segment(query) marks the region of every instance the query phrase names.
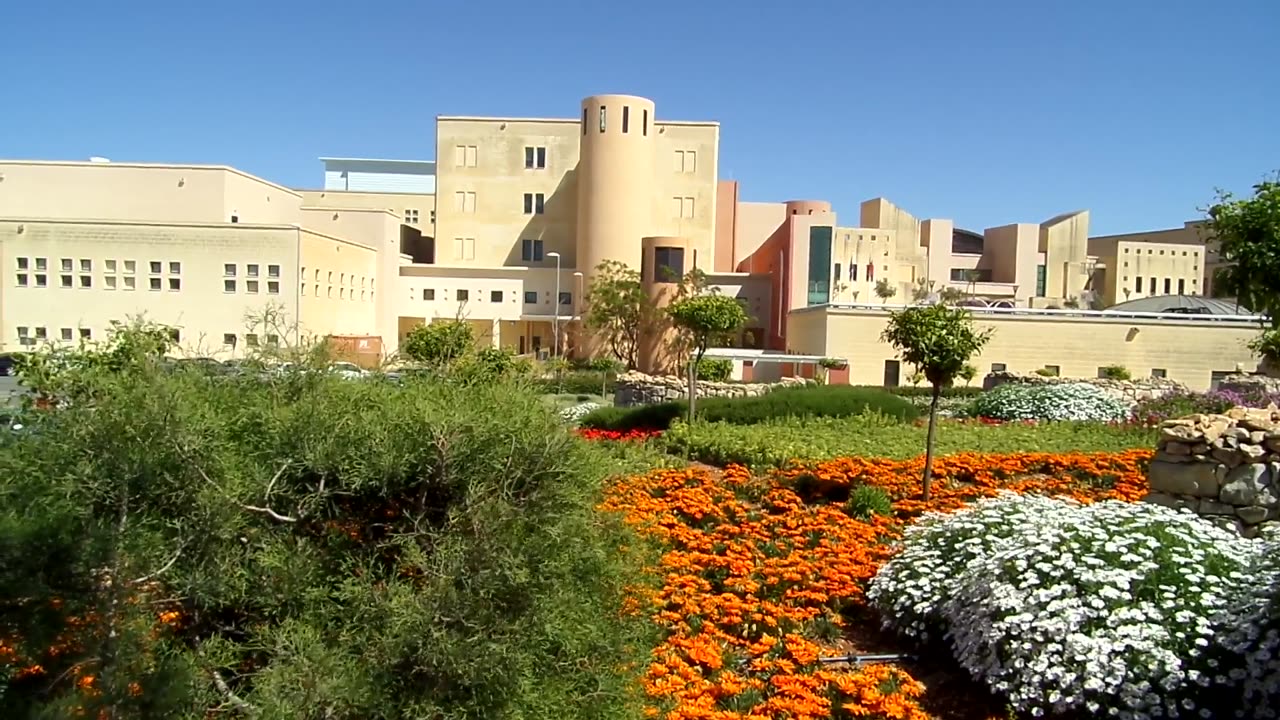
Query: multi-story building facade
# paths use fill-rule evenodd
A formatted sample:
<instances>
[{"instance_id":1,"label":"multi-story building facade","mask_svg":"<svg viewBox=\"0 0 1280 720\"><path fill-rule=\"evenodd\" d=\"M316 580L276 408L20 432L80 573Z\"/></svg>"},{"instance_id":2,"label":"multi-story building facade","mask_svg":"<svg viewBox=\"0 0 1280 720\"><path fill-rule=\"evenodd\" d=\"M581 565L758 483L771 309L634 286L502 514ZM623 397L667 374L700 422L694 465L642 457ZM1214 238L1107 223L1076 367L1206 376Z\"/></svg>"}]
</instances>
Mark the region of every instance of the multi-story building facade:
<instances>
[{"instance_id":1,"label":"multi-story building facade","mask_svg":"<svg viewBox=\"0 0 1280 720\"><path fill-rule=\"evenodd\" d=\"M827 201L742 202L737 182L719 178L719 124L662 119L653 101L625 94L584 98L571 117L555 119L442 116L437 119L435 160L406 161L326 158L322 190L291 190L226 167L110 163L0 162L0 260L8 270L0 281L0 316L5 350L102 336L112 321L141 313L176 327L189 352L233 355L256 343L287 341L246 325L245 318L272 306L297 321L300 333L363 337L389 356L412 326L438 318L466 317L490 343L524 354L567 349L597 267L610 260L638 269L654 303L662 303L671 279L700 268L713 286L743 302L752 321L741 342L759 352L842 350L877 338L814 339L813 308L854 307L883 319L886 308L949 288L972 297L971 302L1037 313L1037 308L1088 307L1157 294L1207 294L1212 263L1192 224L1180 230L1090 239L1088 211L1065 213L1041 223L1013 223L974 233L940 217L920 219L882 197L863 202L855 222L841 222ZM648 367L663 361L652 342L642 358Z\"/></svg>"}]
</instances>

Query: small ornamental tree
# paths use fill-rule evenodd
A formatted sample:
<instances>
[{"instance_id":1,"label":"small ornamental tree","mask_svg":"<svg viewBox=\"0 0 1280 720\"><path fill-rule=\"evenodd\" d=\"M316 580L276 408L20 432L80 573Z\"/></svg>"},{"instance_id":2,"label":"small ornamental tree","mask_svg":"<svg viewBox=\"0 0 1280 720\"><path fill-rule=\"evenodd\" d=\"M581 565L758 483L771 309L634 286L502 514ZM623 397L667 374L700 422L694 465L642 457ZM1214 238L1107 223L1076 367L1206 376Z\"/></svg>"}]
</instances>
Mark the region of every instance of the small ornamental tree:
<instances>
[{"instance_id":1,"label":"small ornamental tree","mask_svg":"<svg viewBox=\"0 0 1280 720\"><path fill-rule=\"evenodd\" d=\"M693 421L696 398L696 369L711 342L739 331L747 321L747 314L735 298L721 295L699 295L679 300L668 307L668 312L674 325L690 337L695 355L691 362L686 358L686 371L688 379L689 423Z\"/></svg>"},{"instance_id":2,"label":"small ornamental tree","mask_svg":"<svg viewBox=\"0 0 1280 720\"><path fill-rule=\"evenodd\" d=\"M471 326L463 319L453 320L438 320L432 323L419 325L410 330L401 345L402 354L414 361L435 369L444 368L471 352L476 344Z\"/></svg>"},{"instance_id":3,"label":"small ornamental tree","mask_svg":"<svg viewBox=\"0 0 1280 720\"><path fill-rule=\"evenodd\" d=\"M1219 191L1216 203L1207 209L1206 228L1209 240L1217 243L1221 266L1215 277L1215 294L1234 296L1238 303L1252 311L1267 314L1270 324L1248 347L1272 366L1280 360L1280 297L1280 173L1254 186L1254 195L1249 198L1236 198L1227 192Z\"/></svg>"},{"instance_id":4,"label":"small ornamental tree","mask_svg":"<svg viewBox=\"0 0 1280 720\"><path fill-rule=\"evenodd\" d=\"M608 357L599 357L590 361L588 367L592 370L601 373L602 390L601 395L603 397L607 396L608 378L610 373L616 373L622 368L622 364L614 358Z\"/></svg>"},{"instance_id":5,"label":"small ornamental tree","mask_svg":"<svg viewBox=\"0 0 1280 720\"><path fill-rule=\"evenodd\" d=\"M914 306L891 313L888 325L882 333L881 340L893 346L903 360L919 369L932 388L926 446L926 454L922 482L922 498L929 501L938 407L943 388L952 385L957 377L961 377L971 358L985 346L991 335L991 329L979 330L974 327L971 315L966 309L940 304Z\"/></svg>"},{"instance_id":6,"label":"small ornamental tree","mask_svg":"<svg viewBox=\"0 0 1280 720\"><path fill-rule=\"evenodd\" d=\"M886 279L881 279L875 283L874 291L877 297L881 300L882 304L897 295L897 289Z\"/></svg>"},{"instance_id":7,"label":"small ornamental tree","mask_svg":"<svg viewBox=\"0 0 1280 720\"><path fill-rule=\"evenodd\" d=\"M637 367L640 337L645 326L646 315L650 300L642 285L639 272L618 261L606 261L597 266L585 297L587 307L584 317L585 328L599 340L608 354L628 368Z\"/></svg>"}]
</instances>

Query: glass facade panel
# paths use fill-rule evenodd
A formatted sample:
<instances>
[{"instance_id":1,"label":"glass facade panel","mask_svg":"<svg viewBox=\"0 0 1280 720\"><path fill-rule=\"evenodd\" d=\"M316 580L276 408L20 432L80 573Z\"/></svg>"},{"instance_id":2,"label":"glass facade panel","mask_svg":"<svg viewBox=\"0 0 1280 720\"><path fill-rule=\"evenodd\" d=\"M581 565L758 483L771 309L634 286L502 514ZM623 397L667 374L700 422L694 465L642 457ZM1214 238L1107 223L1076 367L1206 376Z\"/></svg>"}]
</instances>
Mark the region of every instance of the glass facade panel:
<instances>
[{"instance_id":1,"label":"glass facade panel","mask_svg":"<svg viewBox=\"0 0 1280 720\"><path fill-rule=\"evenodd\" d=\"M809 260L807 280L807 303L810 306L830 303L832 246L833 228L816 226L810 228L809 247Z\"/></svg>"}]
</instances>

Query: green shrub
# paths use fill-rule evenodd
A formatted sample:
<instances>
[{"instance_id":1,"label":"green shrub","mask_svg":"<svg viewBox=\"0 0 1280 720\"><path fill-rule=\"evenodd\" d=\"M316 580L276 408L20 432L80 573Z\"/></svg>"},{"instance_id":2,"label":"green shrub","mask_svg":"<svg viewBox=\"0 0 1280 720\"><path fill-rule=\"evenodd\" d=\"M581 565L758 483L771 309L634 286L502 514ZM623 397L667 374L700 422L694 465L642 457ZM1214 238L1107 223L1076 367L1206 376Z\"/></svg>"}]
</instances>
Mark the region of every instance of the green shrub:
<instances>
[{"instance_id":1,"label":"green shrub","mask_svg":"<svg viewBox=\"0 0 1280 720\"><path fill-rule=\"evenodd\" d=\"M588 370L570 370L562 373L562 377L558 378L553 374L539 378L533 382L535 386L543 394L600 395L602 390L602 372ZM603 386L606 395L611 395L616 389L616 376L611 374Z\"/></svg>"},{"instance_id":2,"label":"green shrub","mask_svg":"<svg viewBox=\"0 0 1280 720\"><path fill-rule=\"evenodd\" d=\"M1112 365L1101 368L1100 377L1115 380L1130 380L1132 376L1129 370L1123 366L1119 365Z\"/></svg>"},{"instance_id":3,"label":"green shrub","mask_svg":"<svg viewBox=\"0 0 1280 720\"><path fill-rule=\"evenodd\" d=\"M881 390L902 397L911 397L932 396L932 387L908 386L883 387L877 386L861 386ZM943 387L942 398L970 398L980 395L983 391L981 387L957 386Z\"/></svg>"},{"instance_id":4,"label":"green shrub","mask_svg":"<svg viewBox=\"0 0 1280 720\"><path fill-rule=\"evenodd\" d=\"M853 489L845 506L846 512L852 517L862 520L868 520L877 515L887 517L893 514L892 501L887 492L881 488L867 485L859 485Z\"/></svg>"},{"instance_id":5,"label":"green shrub","mask_svg":"<svg viewBox=\"0 0 1280 720\"><path fill-rule=\"evenodd\" d=\"M41 431L0 446L0 601L6 645L45 668L43 676L14 677L0 664L0 702L7 717L207 717L220 712L241 717L353 720L359 718L585 718L607 720L641 717L640 677L654 639L648 619L622 613L629 586L643 581L644 548L616 517L597 511L608 466L597 450L573 439L528 388L497 382L471 385L426 379L400 384L345 381L320 372L236 377L215 384L195 373L163 373L152 363L127 363L116 369L88 363L74 382L60 383L58 396L81 400L42 417ZM46 652L73 617L99 619L71 632L70 653ZM167 608L180 613L180 623L156 633L156 615ZM75 667L97 677L94 695L79 691Z\"/></svg>"},{"instance_id":6,"label":"green shrub","mask_svg":"<svg viewBox=\"0 0 1280 720\"><path fill-rule=\"evenodd\" d=\"M920 410L908 401L877 388L838 385L834 386L802 386L778 389L760 396L732 398L718 397L699 400L697 416L699 420L740 425L758 424L782 418L850 417L870 413L878 414L897 422L912 420L920 416ZM581 418L582 427L622 431L634 429L665 430L676 419L687 413L687 403L683 401L671 401L662 403L624 408L612 407L599 409Z\"/></svg>"},{"instance_id":7,"label":"green shrub","mask_svg":"<svg viewBox=\"0 0 1280 720\"><path fill-rule=\"evenodd\" d=\"M725 382L729 380L733 370L733 361L725 358L704 358L698 363L697 376L699 380L714 382Z\"/></svg>"}]
</instances>

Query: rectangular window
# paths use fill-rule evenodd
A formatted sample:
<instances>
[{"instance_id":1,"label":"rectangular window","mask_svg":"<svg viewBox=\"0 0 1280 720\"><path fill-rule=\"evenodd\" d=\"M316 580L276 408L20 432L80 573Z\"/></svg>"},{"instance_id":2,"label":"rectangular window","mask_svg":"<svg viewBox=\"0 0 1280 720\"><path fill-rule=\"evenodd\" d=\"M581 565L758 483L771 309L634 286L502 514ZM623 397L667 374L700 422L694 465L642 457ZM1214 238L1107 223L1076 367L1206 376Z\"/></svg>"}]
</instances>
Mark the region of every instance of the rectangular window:
<instances>
[{"instance_id":1,"label":"rectangular window","mask_svg":"<svg viewBox=\"0 0 1280 720\"><path fill-rule=\"evenodd\" d=\"M247 277L254 278L259 277L259 265L255 264L248 264L246 267L246 273Z\"/></svg>"},{"instance_id":2,"label":"rectangular window","mask_svg":"<svg viewBox=\"0 0 1280 720\"><path fill-rule=\"evenodd\" d=\"M65 273L70 273L73 269L73 263L72 259L68 258L61 258L60 263L61 271Z\"/></svg>"},{"instance_id":3,"label":"rectangular window","mask_svg":"<svg viewBox=\"0 0 1280 720\"><path fill-rule=\"evenodd\" d=\"M1047 269L1045 265L1038 265L1036 277L1036 297L1045 297L1047 286ZM990 269L987 272L990 277ZM989 276L987 281L990 281Z\"/></svg>"},{"instance_id":4,"label":"rectangular window","mask_svg":"<svg viewBox=\"0 0 1280 720\"><path fill-rule=\"evenodd\" d=\"M25 346L30 346L35 344L34 339L29 334L30 331L28 327L23 327L21 326L16 328L20 345Z\"/></svg>"},{"instance_id":5,"label":"rectangular window","mask_svg":"<svg viewBox=\"0 0 1280 720\"><path fill-rule=\"evenodd\" d=\"M810 306L830 303L830 270L832 258L832 246L833 228L826 226L815 226L810 228L807 302Z\"/></svg>"},{"instance_id":6,"label":"rectangular window","mask_svg":"<svg viewBox=\"0 0 1280 720\"><path fill-rule=\"evenodd\" d=\"M568 306L572 305L572 292L561 292L559 295L559 304L562 306Z\"/></svg>"},{"instance_id":7,"label":"rectangular window","mask_svg":"<svg viewBox=\"0 0 1280 720\"><path fill-rule=\"evenodd\" d=\"M999 373L1006 372L1007 368L1006 363L992 363L990 373Z\"/></svg>"},{"instance_id":8,"label":"rectangular window","mask_svg":"<svg viewBox=\"0 0 1280 720\"><path fill-rule=\"evenodd\" d=\"M60 284L62 288L71 288L73 285L73 276L69 275L60 275Z\"/></svg>"},{"instance_id":9,"label":"rectangular window","mask_svg":"<svg viewBox=\"0 0 1280 720\"><path fill-rule=\"evenodd\" d=\"M465 289L460 289L456 291L456 299L460 302L467 302L469 299L469 290Z\"/></svg>"},{"instance_id":10,"label":"rectangular window","mask_svg":"<svg viewBox=\"0 0 1280 720\"><path fill-rule=\"evenodd\" d=\"M606 106L601 105L599 109L599 129L600 133L604 133L606 130Z\"/></svg>"},{"instance_id":11,"label":"rectangular window","mask_svg":"<svg viewBox=\"0 0 1280 720\"><path fill-rule=\"evenodd\" d=\"M106 276L104 279L106 289L113 290L117 288L117 276Z\"/></svg>"},{"instance_id":12,"label":"rectangular window","mask_svg":"<svg viewBox=\"0 0 1280 720\"><path fill-rule=\"evenodd\" d=\"M675 247L657 247L654 254L655 264L653 282L660 283L677 283L685 276L684 259L684 249Z\"/></svg>"},{"instance_id":13,"label":"rectangular window","mask_svg":"<svg viewBox=\"0 0 1280 720\"><path fill-rule=\"evenodd\" d=\"M136 269L136 261L132 260L124 260L124 268L123 272L126 274L131 274L135 273Z\"/></svg>"},{"instance_id":14,"label":"rectangular window","mask_svg":"<svg viewBox=\"0 0 1280 720\"><path fill-rule=\"evenodd\" d=\"M267 283L267 290L268 294L280 294L280 285L279 281L273 280L269 280Z\"/></svg>"},{"instance_id":15,"label":"rectangular window","mask_svg":"<svg viewBox=\"0 0 1280 720\"><path fill-rule=\"evenodd\" d=\"M629 129L629 106L624 106L622 110L622 133L628 133Z\"/></svg>"},{"instance_id":16,"label":"rectangular window","mask_svg":"<svg viewBox=\"0 0 1280 720\"><path fill-rule=\"evenodd\" d=\"M416 225L419 221L419 212L415 209L406 209L404 212L404 222L407 224Z\"/></svg>"},{"instance_id":17,"label":"rectangular window","mask_svg":"<svg viewBox=\"0 0 1280 720\"><path fill-rule=\"evenodd\" d=\"M1135 284L1134 288L1135 292L1140 293L1142 292L1142 277L1135 277Z\"/></svg>"},{"instance_id":18,"label":"rectangular window","mask_svg":"<svg viewBox=\"0 0 1280 720\"><path fill-rule=\"evenodd\" d=\"M1163 287L1164 294L1167 295L1171 294L1172 290L1172 278L1164 278Z\"/></svg>"},{"instance_id":19,"label":"rectangular window","mask_svg":"<svg viewBox=\"0 0 1280 720\"><path fill-rule=\"evenodd\" d=\"M883 385L886 387L896 387L900 385L901 379L900 374L901 370L900 365L900 361L891 359L884 362Z\"/></svg>"},{"instance_id":20,"label":"rectangular window","mask_svg":"<svg viewBox=\"0 0 1280 720\"><path fill-rule=\"evenodd\" d=\"M236 281L233 279L225 279L224 282L224 292L228 293L232 293L236 292Z\"/></svg>"},{"instance_id":21,"label":"rectangular window","mask_svg":"<svg viewBox=\"0 0 1280 720\"><path fill-rule=\"evenodd\" d=\"M583 108L582 113L582 132L585 136L587 132L588 112L587 108Z\"/></svg>"},{"instance_id":22,"label":"rectangular window","mask_svg":"<svg viewBox=\"0 0 1280 720\"><path fill-rule=\"evenodd\" d=\"M224 276L229 277L235 277L237 274L237 266L232 263L224 264Z\"/></svg>"},{"instance_id":23,"label":"rectangular window","mask_svg":"<svg viewBox=\"0 0 1280 720\"><path fill-rule=\"evenodd\" d=\"M474 145L457 145L455 148L455 167L468 167L473 168L478 166L478 147Z\"/></svg>"},{"instance_id":24,"label":"rectangular window","mask_svg":"<svg viewBox=\"0 0 1280 720\"><path fill-rule=\"evenodd\" d=\"M60 334L62 341L71 341L73 338L73 328L60 328Z\"/></svg>"},{"instance_id":25,"label":"rectangular window","mask_svg":"<svg viewBox=\"0 0 1280 720\"><path fill-rule=\"evenodd\" d=\"M246 280L246 291L250 293L255 293L255 294L259 292L259 282L256 280Z\"/></svg>"},{"instance_id":26,"label":"rectangular window","mask_svg":"<svg viewBox=\"0 0 1280 720\"><path fill-rule=\"evenodd\" d=\"M132 276L126 276L123 278L124 290L134 290L136 287L136 278ZM233 290L234 288L234 280L233 282Z\"/></svg>"},{"instance_id":27,"label":"rectangular window","mask_svg":"<svg viewBox=\"0 0 1280 720\"><path fill-rule=\"evenodd\" d=\"M47 258L39 257L35 259L35 269L38 271L47 271Z\"/></svg>"},{"instance_id":28,"label":"rectangular window","mask_svg":"<svg viewBox=\"0 0 1280 720\"><path fill-rule=\"evenodd\" d=\"M490 299L491 303L501 303L503 299L503 292L499 290L493 290L490 294Z\"/></svg>"},{"instance_id":29,"label":"rectangular window","mask_svg":"<svg viewBox=\"0 0 1280 720\"><path fill-rule=\"evenodd\" d=\"M280 265L274 264L268 264L268 278L279 278L281 275L281 269Z\"/></svg>"},{"instance_id":30,"label":"rectangular window","mask_svg":"<svg viewBox=\"0 0 1280 720\"><path fill-rule=\"evenodd\" d=\"M92 338L92 332L90 328L79 328L79 338L87 340Z\"/></svg>"},{"instance_id":31,"label":"rectangular window","mask_svg":"<svg viewBox=\"0 0 1280 720\"><path fill-rule=\"evenodd\" d=\"M279 342L278 336L274 334L268 334L266 337L266 342L268 346L278 346Z\"/></svg>"},{"instance_id":32,"label":"rectangular window","mask_svg":"<svg viewBox=\"0 0 1280 720\"><path fill-rule=\"evenodd\" d=\"M688 150L676 150L675 154L674 169L676 173L691 174L696 172L697 160L697 155L696 151Z\"/></svg>"},{"instance_id":33,"label":"rectangular window","mask_svg":"<svg viewBox=\"0 0 1280 720\"><path fill-rule=\"evenodd\" d=\"M92 259L80 259L80 272L84 273L88 273L92 272Z\"/></svg>"},{"instance_id":34,"label":"rectangular window","mask_svg":"<svg viewBox=\"0 0 1280 720\"><path fill-rule=\"evenodd\" d=\"M23 273L18 273L16 276L16 282L19 287L24 287L28 286L28 282L29 278L27 274Z\"/></svg>"},{"instance_id":35,"label":"rectangular window","mask_svg":"<svg viewBox=\"0 0 1280 720\"><path fill-rule=\"evenodd\" d=\"M174 275L181 274L181 263L177 261L170 261L169 264L169 273Z\"/></svg>"},{"instance_id":36,"label":"rectangular window","mask_svg":"<svg viewBox=\"0 0 1280 720\"><path fill-rule=\"evenodd\" d=\"M1154 276L1149 279L1149 295L1155 295L1156 292L1157 280Z\"/></svg>"},{"instance_id":37,"label":"rectangular window","mask_svg":"<svg viewBox=\"0 0 1280 720\"><path fill-rule=\"evenodd\" d=\"M541 262L544 258L544 241L539 239L522 239L522 260L529 262Z\"/></svg>"},{"instance_id":38,"label":"rectangular window","mask_svg":"<svg viewBox=\"0 0 1280 720\"><path fill-rule=\"evenodd\" d=\"M546 169L546 147L542 146L525 146L525 169Z\"/></svg>"},{"instance_id":39,"label":"rectangular window","mask_svg":"<svg viewBox=\"0 0 1280 720\"><path fill-rule=\"evenodd\" d=\"M455 258L459 260L475 260L475 242L474 238L454 238L454 242Z\"/></svg>"},{"instance_id":40,"label":"rectangular window","mask_svg":"<svg viewBox=\"0 0 1280 720\"><path fill-rule=\"evenodd\" d=\"M28 258L22 257L17 258L17 268L20 270L27 270L29 262Z\"/></svg>"},{"instance_id":41,"label":"rectangular window","mask_svg":"<svg viewBox=\"0 0 1280 720\"><path fill-rule=\"evenodd\" d=\"M1185 279L1179 278L1177 285L1177 294L1181 295L1185 294Z\"/></svg>"},{"instance_id":42,"label":"rectangular window","mask_svg":"<svg viewBox=\"0 0 1280 720\"><path fill-rule=\"evenodd\" d=\"M168 286L170 291L181 291L181 278L174 277L170 277L168 280Z\"/></svg>"},{"instance_id":43,"label":"rectangular window","mask_svg":"<svg viewBox=\"0 0 1280 720\"><path fill-rule=\"evenodd\" d=\"M647 137L647 133L649 124L649 113L647 108L642 110L642 116L643 120L642 125L642 135Z\"/></svg>"},{"instance_id":44,"label":"rectangular window","mask_svg":"<svg viewBox=\"0 0 1280 720\"><path fill-rule=\"evenodd\" d=\"M538 296L536 291L524 291L524 304L530 304L530 305L538 303Z\"/></svg>"},{"instance_id":45,"label":"rectangular window","mask_svg":"<svg viewBox=\"0 0 1280 720\"><path fill-rule=\"evenodd\" d=\"M476 213L476 193L472 191L459 191L455 193L455 210L460 213L471 214Z\"/></svg>"},{"instance_id":46,"label":"rectangular window","mask_svg":"<svg viewBox=\"0 0 1280 720\"><path fill-rule=\"evenodd\" d=\"M160 291L162 288L162 283L161 278L157 277L149 278L149 289L152 291Z\"/></svg>"},{"instance_id":47,"label":"rectangular window","mask_svg":"<svg viewBox=\"0 0 1280 720\"><path fill-rule=\"evenodd\" d=\"M694 197L673 197L673 210L676 217L684 219L692 219L694 216Z\"/></svg>"},{"instance_id":48,"label":"rectangular window","mask_svg":"<svg viewBox=\"0 0 1280 720\"><path fill-rule=\"evenodd\" d=\"M525 193L523 197L523 202L524 214L528 215L533 214L544 214L545 204L545 197L543 193Z\"/></svg>"},{"instance_id":49,"label":"rectangular window","mask_svg":"<svg viewBox=\"0 0 1280 720\"><path fill-rule=\"evenodd\" d=\"M423 289L422 294L422 301L435 301L435 289Z\"/></svg>"},{"instance_id":50,"label":"rectangular window","mask_svg":"<svg viewBox=\"0 0 1280 720\"><path fill-rule=\"evenodd\" d=\"M1055 377L1060 376L1060 366L1054 365L1045 365L1044 369L1048 375Z\"/></svg>"},{"instance_id":51,"label":"rectangular window","mask_svg":"<svg viewBox=\"0 0 1280 720\"><path fill-rule=\"evenodd\" d=\"M1156 378L1167 378L1167 370L1159 368L1153 368L1151 371L1151 377Z\"/></svg>"},{"instance_id":52,"label":"rectangular window","mask_svg":"<svg viewBox=\"0 0 1280 720\"><path fill-rule=\"evenodd\" d=\"M149 261L149 272L152 274L160 274L162 270L162 261Z\"/></svg>"},{"instance_id":53,"label":"rectangular window","mask_svg":"<svg viewBox=\"0 0 1280 720\"><path fill-rule=\"evenodd\" d=\"M223 338L223 346L229 348L234 348L237 343L237 335L233 333L224 333Z\"/></svg>"},{"instance_id":54,"label":"rectangular window","mask_svg":"<svg viewBox=\"0 0 1280 720\"><path fill-rule=\"evenodd\" d=\"M258 337L256 333L249 333L245 335L246 339L246 344L250 347L257 347L259 343L258 342Z\"/></svg>"},{"instance_id":55,"label":"rectangular window","mask_svg":"<svg viewBox=\"0 0 1280 720\"><path fill-rule=\"evenodd\" d=\"M45 327L35 327L35 336L38 340L42 340L47 339L47 331Z\"/></svg>"}]
</instances>

